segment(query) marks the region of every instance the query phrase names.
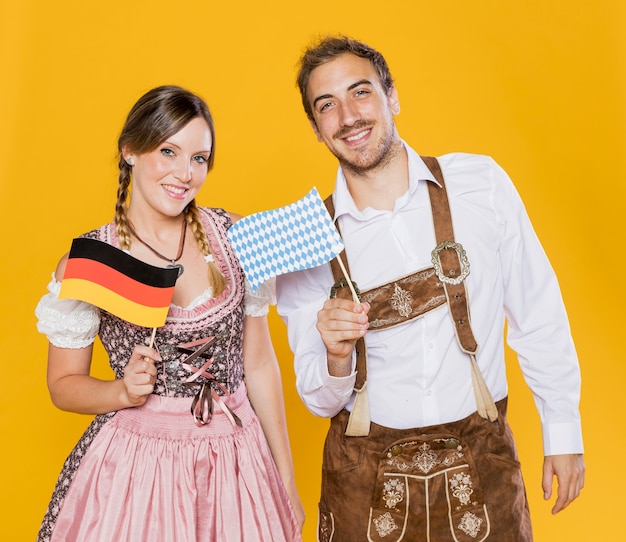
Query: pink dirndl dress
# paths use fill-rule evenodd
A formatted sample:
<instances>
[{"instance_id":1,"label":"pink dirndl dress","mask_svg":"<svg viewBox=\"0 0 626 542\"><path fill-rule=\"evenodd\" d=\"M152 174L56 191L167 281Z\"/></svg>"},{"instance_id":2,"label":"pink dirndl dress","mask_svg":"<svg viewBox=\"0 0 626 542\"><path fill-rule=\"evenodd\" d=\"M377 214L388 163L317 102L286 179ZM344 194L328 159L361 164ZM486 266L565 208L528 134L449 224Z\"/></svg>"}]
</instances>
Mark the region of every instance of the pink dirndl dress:
<instances>
[{"instance_id":1,"label":"pink dirndl dress","mask_svg":"<svg viewBox=\"0 0 626 542\"><path fill-rule=\"evenodd\" d=\"M39 533L38 541L122 542L180 542L203 541L236 542L286 542L301 541L300 531L291 505L274 463L259 421L248 400L243 376L242 345L245 288L243 273L226 237L231 218L223 210L202 208L201 213L215 260L227 279L228 285L223 293L186 310L172 305L165 325L157 330L155 345L162 357L154 392L143 406L96 416L65 462ZM99 336L109 356L111 367L120 379L134 346L149 339L151 330L130 324L101 310ZM197 426L190 411L193 398L199 396L203 385L213 393L213 413L209 424ZM114 225L109 224L85 235L119 246ZM193 352L196 344L211 337L215 338L206 352L189 363L184 362ZM193 373L204 367L210 358L214 361L206 371L212 375L187 382Z\"/></svg>"}]
</instances>

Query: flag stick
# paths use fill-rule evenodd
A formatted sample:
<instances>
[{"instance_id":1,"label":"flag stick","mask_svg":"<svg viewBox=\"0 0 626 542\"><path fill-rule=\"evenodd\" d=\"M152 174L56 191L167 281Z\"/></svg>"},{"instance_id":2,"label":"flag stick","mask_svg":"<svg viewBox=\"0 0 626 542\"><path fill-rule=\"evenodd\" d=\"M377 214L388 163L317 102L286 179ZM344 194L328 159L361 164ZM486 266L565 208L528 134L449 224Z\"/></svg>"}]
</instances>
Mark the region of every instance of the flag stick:
<instances>
[{"instance_id":1,"label":"flag stick","mask_svg":"<svg viewBox=\"0 0 626 542\"><path fill-rule=\"evenodd\" d=\"M150 341L149 348L152 348L154 343L155 335L156 335L157 327L154 327L152 331L152 333ZM144 359L147 362L153 361L150 358L146 356Z\"/></svg>"},{"instance_id":2,"label":"flag stick","mask_svg":"<svg viewBox=\"0 0 626 542\"><path fill-rule=\"evenodd\" d=\"M149 346L151 349L153 346L155 337L157 329L157 327L154 327L152 333Z\"/></svg>"},{"instance_id":3,"label":"flag stick","mask_svg":"<svg viewBox=\"0 0 626 542\"><path fill-rule=\"evenodd\" d=\"M349 276L342 260L341 255L338 255L337 258L342 271L352 294L353 300L356 303L360 303L358 296L353 286L353 284Z\"/></svg>"}]
</instances>

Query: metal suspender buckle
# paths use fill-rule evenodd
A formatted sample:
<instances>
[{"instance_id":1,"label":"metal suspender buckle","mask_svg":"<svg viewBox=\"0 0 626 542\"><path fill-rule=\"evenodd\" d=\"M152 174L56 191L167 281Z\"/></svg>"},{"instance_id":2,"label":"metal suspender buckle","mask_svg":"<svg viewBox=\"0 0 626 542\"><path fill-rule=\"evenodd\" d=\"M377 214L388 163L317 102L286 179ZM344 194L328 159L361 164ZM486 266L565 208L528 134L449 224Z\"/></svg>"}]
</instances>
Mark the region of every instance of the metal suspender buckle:
<instances>
[{"instance_id":1,"label":"metal suspender buckle","mask_svg":"<svg viewBox=\"0 0 626 542\"><path fill-rule=\"evenodd\" d=\"M343 288L348 287L348 282L344 277L340 277L330 289L330 300L336 297L339 290ZM352 281L353 288L360 299L360 291L356 283L357 282Z\"/></svg>"},{"instance_id":2,"label":"metal suspender buckle","mask_svg":"<svg viewBox=\"0 0 626 542\"><path fill-rule=\"evenodd\" d=\"M452 285L458 285L463 282L465 278L469 275L469 262L465 251L460 243L444 240L438 244L431 254L432 256L432 261L435 272L441 282ZM459 276L454 276L455 272L454 270L449 270L452 277L446 276L442 268L440 257L440 252L447 249L451 249L456 250L461 267L461 271Z\"/></svg>"}]
</instances>

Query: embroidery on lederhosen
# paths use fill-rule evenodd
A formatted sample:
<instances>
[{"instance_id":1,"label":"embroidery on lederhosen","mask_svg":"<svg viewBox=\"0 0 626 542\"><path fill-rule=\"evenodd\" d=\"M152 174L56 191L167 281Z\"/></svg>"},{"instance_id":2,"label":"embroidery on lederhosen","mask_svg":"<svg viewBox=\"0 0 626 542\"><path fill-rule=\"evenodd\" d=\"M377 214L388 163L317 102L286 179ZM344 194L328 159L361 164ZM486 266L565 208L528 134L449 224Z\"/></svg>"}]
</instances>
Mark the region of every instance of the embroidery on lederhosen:
<instances>
[{"instance_id":1,"label":"embroidery on lederhosen","mask_svg":"<svg viewBox=\"0 0 626 542\"><path fill-rule=\"evenodd\" d=\"M324 511L320 508L318 512L318 536L319 542L331 542L334 534L334 518L332 513Z\"/></svg>"},{"instance_id":2,"label":"embroidery on lederhosen","mask_svg":"<svg viewBox=\"0 0 626 542\"><path fill-rule=\"evenodd\" d=\"M410 292L401 288L398 284L394 284L394 291L391 297L390 302L391 307L399 313L402 317L408 317L411 313L411 308L413 300L413 297Z\"/></svg>"},{"instance_id":3,"label":"embroidery on lederhosen","mask_svg":"<svg viewBox=\"0 0 626 542\"><path fill-rule=\"evenodd\" d=\"M473 493L473 483L470 475L465 472L461 471L453 474L451 477L446 472L446 478L448 483L448 487L452 496L459 500L459 504L453 509L459 511L464 507L470 505L476 505L476 502L472 502L471 497ZM475 514L469 511L464 511L461 519L457 527L466 534L473 538L477 537L481 530L484 520Z\"/></svg>"},{"instance_id":4,"label":"embroidery on lederhosen","mask_svg":"<svg viewBox=\"0 0 626 542\"><path fill-rule=\"evenodd\" d=\"M393 532L393 531L399 529L393 518L389 512L386 512L372 520L380 537L385 537Z\"/></svg>"},{"instance_id":5,"label":"embroidery on lederhosen","mask_svg":"<svg viewBox=\"0 0 626 542\"><path fill-rule=\"evenodd\" d=\"M370 314L375 316L369 323L369 329L383 329L404 323L411 319L418 317L445 304L446 298L443 286L439 281L433 268L426 268L408 276L367 291L359 292L359 297L362 302L368 302L371 306ZM344 284L336 284L331 291L331 297L347 297L348 292Z\"/></svg>"},{"instance_id":6,"label":"embroidery on lederhosen","mask_svg":"<svg viewBox=\"0 0 626 542\"><path fill-rule=\"evenodd\" d=\"M376 484L368 529L368 541L373 542L395 542L451 536L458 542L479 542L486 539L490 530L489 519L478 479L469 448L452 435L407 439L395 442L386 449L379 462Z\"/></svg>"}]
</instances>

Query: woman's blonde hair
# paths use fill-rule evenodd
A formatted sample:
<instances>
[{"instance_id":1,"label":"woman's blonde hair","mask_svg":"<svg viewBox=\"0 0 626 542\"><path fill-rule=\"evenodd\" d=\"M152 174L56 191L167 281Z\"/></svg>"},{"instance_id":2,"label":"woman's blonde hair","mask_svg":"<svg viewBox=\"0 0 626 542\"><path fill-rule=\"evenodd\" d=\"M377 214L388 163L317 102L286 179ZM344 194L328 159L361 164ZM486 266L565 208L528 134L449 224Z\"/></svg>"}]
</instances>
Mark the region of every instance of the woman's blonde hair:
<instances>
[{"instance_id":1,"label":"woman's blonde hair","mask_svg":"<svg viewBox=\"0 0 626 542\"><path fill-rule=\"evenodd\" d=\"M207 104L198 96L182 88L175 86L162 86L150 90L139 99L130 111L118 140L119 180L115 216L115 221L121 248L128 250L131 244L131 237L127 213L131 178L131 167L124 158L123 152L139 154L153 151L164 141L181 130L194 118L201 117L207 122L211 135L212 147L208 162L208 172L212 169L215 153L215 133L213 120ZM202 253L206 257L211 256L211 248L194 198L184 210L184 216L192 231ZM209 262L209 279L215 296L219 295L226 287L226 279L215 262Z\"/></svg>"}]
</instances>

